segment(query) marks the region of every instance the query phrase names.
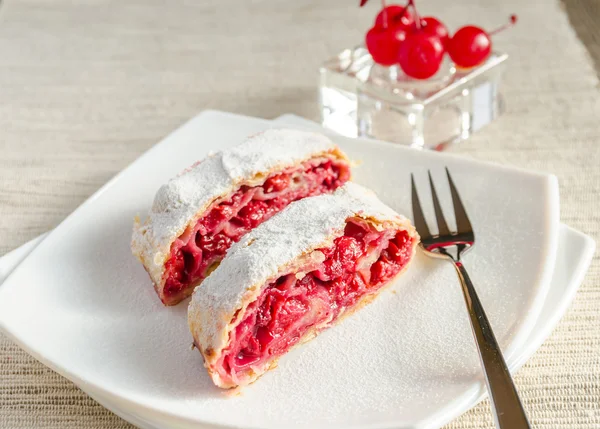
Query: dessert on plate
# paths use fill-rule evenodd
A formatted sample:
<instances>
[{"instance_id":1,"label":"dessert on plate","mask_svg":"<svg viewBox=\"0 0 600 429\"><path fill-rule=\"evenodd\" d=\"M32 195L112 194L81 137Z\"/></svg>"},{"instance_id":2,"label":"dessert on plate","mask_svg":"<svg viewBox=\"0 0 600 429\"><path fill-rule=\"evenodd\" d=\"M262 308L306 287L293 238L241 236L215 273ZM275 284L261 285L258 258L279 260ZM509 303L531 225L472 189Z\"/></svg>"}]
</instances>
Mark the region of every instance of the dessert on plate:
<instances>
[{"instance_id":1,"label":"dessert on plate","mask_svg":"<svg viewBox=\"0 0 600 429\"><path fill-rule=\"evenodd\" d=\"M166 305L176 304L191 294L194 288L204 280L223 258L228 248L245 234L296 200L333 191L350 179L350 165L348 159L332 141L321 134L289 129L270 129L249 138L238 146L213 154L191 166L159 189L151 209L145 221L135 220L131 246L133 253L145 267L162 302Z\"/></svg>"},{"instance_id":2,"label":"dessert on plate","mask_svg":"<svg viewBox=\"0 0 600 429\"><path fill-rule=\"evenodd\" d=\"M412 258L419 238L410 222L380 201L370 190L350 182L333 193L297 201L247 234L231 247L219 266L194 293L188 309L188 322L196 345L204 359L204 364L216 386L226 388L247 385L276 365L277 360L294 346L307 341L370 301L407 267Z\"/></svg>"}]
</instances>

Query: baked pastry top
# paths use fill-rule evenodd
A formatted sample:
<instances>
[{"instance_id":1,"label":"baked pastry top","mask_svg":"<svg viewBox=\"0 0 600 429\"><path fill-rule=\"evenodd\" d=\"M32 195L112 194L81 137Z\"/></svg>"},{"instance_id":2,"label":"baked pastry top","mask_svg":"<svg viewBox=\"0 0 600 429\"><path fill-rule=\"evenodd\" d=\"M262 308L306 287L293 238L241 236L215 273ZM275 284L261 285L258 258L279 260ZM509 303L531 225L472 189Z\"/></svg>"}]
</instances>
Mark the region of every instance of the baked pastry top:
<instances>
[{"instance_id":1,"label":"baked pastry top","mask_svg":"<svg viewBox=\"0 0 600 429\"><path fill-rule=\"evenodd\" d=\"M228 247L246 232L271 216L296 199L331 191L349 179L350 169L347 158L330 139L320 134L290 129L271 129L249 138L238 146L213 154L189 167L158 190L153 205L144 221L135 220L131 244L132 251L148 272L161 299L166 304L175 304L190 294L193 289L214 267L224 255Z\"/></svg>"}]
</instances>

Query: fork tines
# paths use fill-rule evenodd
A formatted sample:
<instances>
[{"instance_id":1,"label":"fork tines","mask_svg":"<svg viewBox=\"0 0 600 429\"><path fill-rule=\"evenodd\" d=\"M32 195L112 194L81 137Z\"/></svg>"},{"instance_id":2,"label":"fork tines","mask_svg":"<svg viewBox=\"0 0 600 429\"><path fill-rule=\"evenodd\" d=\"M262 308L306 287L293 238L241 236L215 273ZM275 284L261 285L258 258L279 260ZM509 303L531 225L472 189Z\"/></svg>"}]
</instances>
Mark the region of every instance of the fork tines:
<instances>
[{"instance_id":1,"label":"fork tines","mask_svg":"<svg viewBox=\"0 0 600 429\"><path fill-rule=\"evenodd\" d=\"M465 242L474 242L474 236L472 226L451 175L447 167L446 170L456 221L456 231L451 231L446 221L430 171L428 171L429 180L435 215L438 227L438 233L434 235L430 233L420 202L414 179L414 175L411 172L411 183L412 203L414 222L415 226L423 241L427 241L430 239L442 237L452 237L454 241L462 235Z\"/></svg>"}]
</instances>

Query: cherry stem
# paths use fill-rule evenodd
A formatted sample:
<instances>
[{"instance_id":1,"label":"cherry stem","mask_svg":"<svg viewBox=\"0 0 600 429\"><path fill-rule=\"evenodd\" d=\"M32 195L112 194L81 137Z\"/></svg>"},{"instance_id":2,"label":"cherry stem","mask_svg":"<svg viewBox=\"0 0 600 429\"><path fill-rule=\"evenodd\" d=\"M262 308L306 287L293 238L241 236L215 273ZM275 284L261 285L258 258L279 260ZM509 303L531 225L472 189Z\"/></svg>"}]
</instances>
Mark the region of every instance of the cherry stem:
<instances>
[{"instance_id":1,"label":"cherry stem","mask_svg":"<svg viewBox=\"0 0 600 429\"><path fill-rule=\"evenodd\" d=\"M405 16L406 12L407 11L409 6L412 6L416 14L416 9L414 4L414 0L408 0L408 1L401 13L397 16L395 17L394 21L396 22L401 21L401 19ZM420 23L419 26L420 28Z\"/></svg>"},{"instance_id":2,"label":"cherry stem","mask_svg":"<svg viewBox=\"0 0 600 429\"><path fill-rule=\"evenodd\" d=\"M509 21L509 22L499 27L488 33L491 36L500 32L515 25L517 21L517 15L514 14L510 16Z\"/></svg>"},{"instance_id":3,"label":"cherry stem","mask_svg":"<svg viewBox=\"0 0 600 429\"><path fill-rule=\"evenodd\" d=\"M387 9L386 0L381 0L383 13L383 28L387 30L388 26L388 13Z\"/></svg>"},{"instance_id":4,"label":"cherry stem","mask_svg":"<svg viewBox=\"0 0 600 429\"><path fill-rule=\"evenodd\" d=\"M408 0L408 2L405 8L405 11L411 5L415 15L415 21L416 29L420 31L422 27L420 19L420 16L416 7L414 0Z\"/></svg>"}]
</instances>

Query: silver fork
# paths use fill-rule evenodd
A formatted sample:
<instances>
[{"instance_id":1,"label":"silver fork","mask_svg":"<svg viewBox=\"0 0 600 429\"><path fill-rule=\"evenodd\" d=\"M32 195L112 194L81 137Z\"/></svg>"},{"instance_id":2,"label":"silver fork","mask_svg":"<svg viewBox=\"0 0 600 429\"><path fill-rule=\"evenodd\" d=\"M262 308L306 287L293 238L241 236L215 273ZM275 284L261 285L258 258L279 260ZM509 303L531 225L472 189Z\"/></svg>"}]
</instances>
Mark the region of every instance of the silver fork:
<instances>
[{"instance_id":1,"label":"silver fork","mask_svg":"<svg viewBox=\"0 0 600 429\"><path fill-rule=\"evenodd\" d=\"M475 338L492 405L492 409L497 427L503 429L515 429L530 428L526 414L492 329L473 285L461 260L461 256L475 244L474 232L450 173L446 167L447 175L456 219L457 231L450 231L443 214L431 174L428 173L438 230L438 234L431 234L427 225L418 196L413 176L411 173L412 205L415 226L421 238L420 246L426 255L451 261L457 272L468 312L473 334Z\"/></svg>"}]
</instances>

